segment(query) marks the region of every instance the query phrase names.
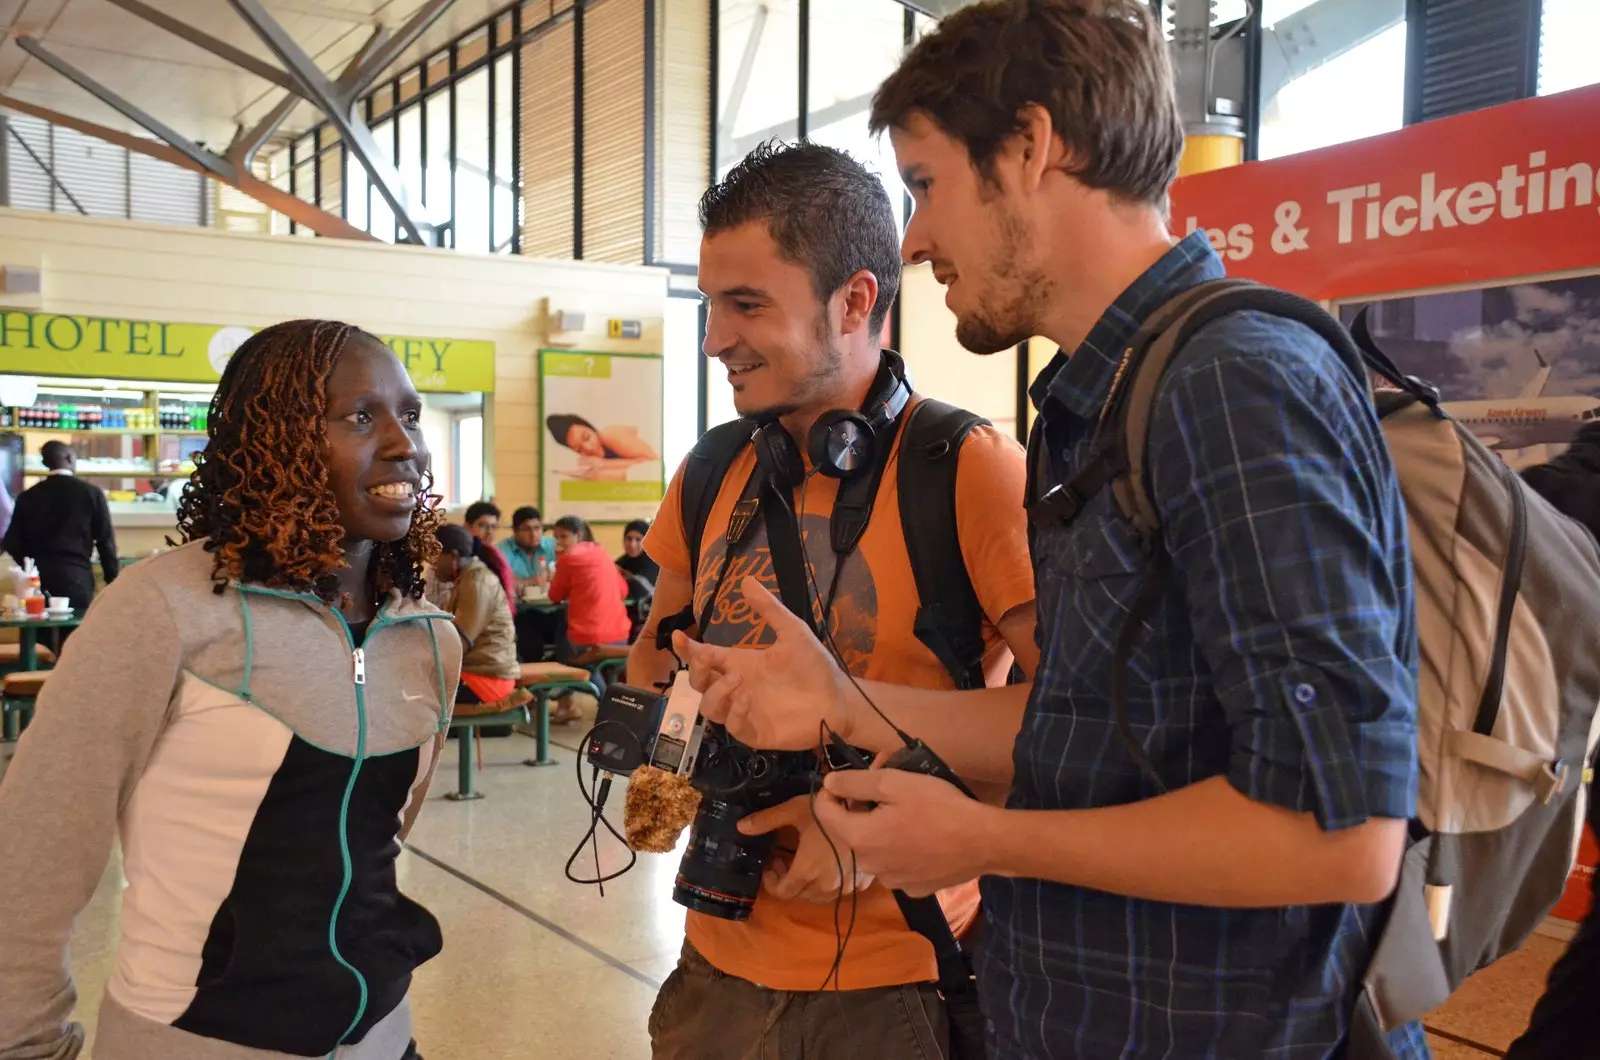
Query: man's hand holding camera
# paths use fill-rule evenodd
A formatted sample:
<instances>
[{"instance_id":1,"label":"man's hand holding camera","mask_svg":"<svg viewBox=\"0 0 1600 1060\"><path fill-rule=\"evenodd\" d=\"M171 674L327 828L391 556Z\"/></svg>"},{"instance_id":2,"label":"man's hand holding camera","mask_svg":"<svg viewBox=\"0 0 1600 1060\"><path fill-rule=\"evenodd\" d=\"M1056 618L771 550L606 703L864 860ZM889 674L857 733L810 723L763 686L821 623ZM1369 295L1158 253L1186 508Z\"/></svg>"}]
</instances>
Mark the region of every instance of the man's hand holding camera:
<instances>
[{"instance_id":1,"label":"man's hand holding camera","mask_svg":"<svg viewBox=\"0 0 1600 1060\"><path fill-rule=\"evenodd\" d=\"M773 630L777 639L765 649L726 648L703 644L675 634L676 652L687 662L694 687L703 693L700 709L707 718L724 724L732 736L756 748L815 749L824 738L823 725L850 743L864 707L846 675L806 625L754 578L745 578L740 588L750 606ZM837 849L848 873L851 849L855 853L859 887L876 881L916 896L975 878L985 870L984 816L998 812L935 778L893 770L830 772L816 801L817 818ZM816 827L804 798L746 817L739 830L756 835L790 823L802 829L800 845L786 872L769 871L765 886L776 895L831 902L838 894L838 867L827 841Z\"/></svg>"},{"instance_id":2,"label":"man's hand holding camera","mask_svg":"<svg viewBox=\"0 0 1600 1060\"><path fill-rule=\"evenodd\" d=\"M778 899L793 899L817 903L831 903L839 897L870 886L874 878L860 866L859 858L852 859L852 851L831 828L826 837L812 815L810 796L801 796L774 807L750 814L739 823L739 832L748 835L758 835L782 829L798 831L798 840L793 854L774 853L763 877L763 887ZM826 796L818 793L819 808Z\"/></svg>"}]
</instances>

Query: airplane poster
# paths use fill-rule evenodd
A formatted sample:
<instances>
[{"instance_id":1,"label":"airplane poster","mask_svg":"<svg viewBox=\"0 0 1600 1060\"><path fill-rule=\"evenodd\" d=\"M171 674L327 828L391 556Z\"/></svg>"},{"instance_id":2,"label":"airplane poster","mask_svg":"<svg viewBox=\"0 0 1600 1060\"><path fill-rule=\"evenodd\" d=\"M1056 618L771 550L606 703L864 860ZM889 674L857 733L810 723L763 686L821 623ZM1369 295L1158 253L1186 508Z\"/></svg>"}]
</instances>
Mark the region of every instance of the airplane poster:
<instances>
[{"instance_id":1,"label":"airplane poster","mask_svg":"<svg viewBox=\"0 0 1600 1060\"><path fill-rule=\"evenodd\" d=\"M1402 370L1438 386L1448 410L1516 470L1540 463L1558 454L1583 425L1600 417L1600 274L1481 289L1341 304L1338 314L1348 325L1364 305L1371 305L1371 333Z\"/></svg>"}]
</instances>

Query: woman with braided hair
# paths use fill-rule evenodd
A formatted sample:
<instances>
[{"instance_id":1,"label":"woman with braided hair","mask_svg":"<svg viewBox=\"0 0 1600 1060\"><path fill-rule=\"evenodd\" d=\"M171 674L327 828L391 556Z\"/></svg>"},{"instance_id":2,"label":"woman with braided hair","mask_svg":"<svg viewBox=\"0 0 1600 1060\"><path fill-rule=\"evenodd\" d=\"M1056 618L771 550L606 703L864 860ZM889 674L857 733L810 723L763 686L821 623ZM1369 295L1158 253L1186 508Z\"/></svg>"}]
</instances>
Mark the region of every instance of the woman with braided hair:
<instances>
[{"instance_id":1,"label":"woman with braided hair","mask_svg":"<svg viewBox=\"0 0 1600 1060\"><path fill-rule=\"evenodd\" d=\"M438 511L420 427L421 401L401 364L379 340L345 323L305 320L270 326L239 346L211 403L209 439L179 510L182 546L132 568L96 602L51 675L0 791L0 895L0 1060L39 1056L71 1060L84 1045L65 953L75 918L97 887L114 837L121 840L124 877L117 961L99 1008L98 1060L319 1056L356 1060L416 1059L406 995L413 969L442 948L438 922L397 888L395 861L437 763L457 689L463 647L448 615L421 601L424 568L437 554Z\"/></svg>"}]
</instances>

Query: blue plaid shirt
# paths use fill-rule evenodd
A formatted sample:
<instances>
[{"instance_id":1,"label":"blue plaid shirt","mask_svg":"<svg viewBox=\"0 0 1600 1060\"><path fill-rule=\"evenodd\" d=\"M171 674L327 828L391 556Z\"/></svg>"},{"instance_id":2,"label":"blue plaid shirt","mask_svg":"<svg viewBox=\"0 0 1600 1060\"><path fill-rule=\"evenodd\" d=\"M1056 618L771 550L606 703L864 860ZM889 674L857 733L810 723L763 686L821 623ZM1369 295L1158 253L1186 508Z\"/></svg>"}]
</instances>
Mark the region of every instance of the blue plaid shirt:
<instances>
[{"instance_id":1,"label":"blue plaid shirt","mask_svg":"<svg viewBox=\"0 0 1600 1060\"><path fill-rule=\"evenodd\" d=\"M1201 329L1179 352L1157 390L1148 462L1172 566L1168 584L1132 656L1128 693L1132 726L1169 790L1221 775L1252 799L1313 814L1325 829L1348 828L1372 817L1409 818L1416 796L1416 635L1404 506L1362 375L1306 327L1277 318L1240 312ZM1378 907L1339 905L1254 910L1207 908L1141 900L1038 880L985 878L982 891L988 919L979 965L995 1060L1157 1060L1311 1060L1340 1055L1378 921ZM1115 641L1150 562L1105 489L1070 525L1041 526L1034 548L1042 659L1014 754L1013 808L1072 809L1131 803L1156 795L1116 735L1110 685ZM1181 241L1116 301L1069 360L1059 353L1032 390L1053 465L1045 487L1076 475L1125 346L1149 314L1176 293L1224 272L1202 232ZM1421 1028L1412 1024L1392 1036L1401 1058L1429 1056Z\"/></svg>"}]
</instances>

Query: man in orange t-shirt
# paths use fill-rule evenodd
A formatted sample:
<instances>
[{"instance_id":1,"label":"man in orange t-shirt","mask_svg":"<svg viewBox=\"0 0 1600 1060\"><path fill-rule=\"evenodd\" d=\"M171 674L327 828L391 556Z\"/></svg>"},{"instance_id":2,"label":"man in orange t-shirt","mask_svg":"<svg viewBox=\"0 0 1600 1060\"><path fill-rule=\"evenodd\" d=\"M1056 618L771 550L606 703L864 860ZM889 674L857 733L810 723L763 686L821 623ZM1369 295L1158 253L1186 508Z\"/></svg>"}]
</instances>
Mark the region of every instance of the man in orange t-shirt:
<instances>
[{"instance_id":1,"label":"man in orange t-shirt","mask_svg":"<svg viewBox=\"0 0 1600 1060\"><path fill-rule=\"evenodd\" d=\"M741 417L777 421L795 440L808 474L791 496L810 566L814 614L823 615L844 665L858 677L929 689L954 688L949 672L912 631L919 601L899 515L897 450L890 451L867 528L836 577L828 524L841 482L811 469L806 445L812 425L829 409L860 409L888 370L878 340L899 284L901 262L895 220L881 181L840 151L809 144L758 149L702 198L699 282L710 303L704 351L724 364ZM778 833L761 891L746 922L689 912L682 960L664 985L648 1022L656 1060L723 1060L792 1055L906 1059L948 1056L948 1028L930 943L909 928L890 892L864 876L842 881L852 862L848 848L835 854L812 820L807 799L799 798L746 818L745 830ZM628 683L641 686L665 680L675 664L653 646L656 625L690 605L708 620L696 635L710 644L760 646L771 637L744 602L738 584L750 574L776 592L765 521L759 517L726 557L729 518L758 468L754 447L746 446L725 476L703 531L698 562L691 564L681 508L682 469L675 475L645 545L661 569L650 620L629 657ZM1032 571L1022 508L1026 461L1020 445L989 426L970 432L960 450L954 503L960 550L984 614L987 681L1003 684L1013 656L1030 675L1035 661ZM971 881L939 894L953 932L959 937L976 919L977 885ZM854 921L835 984L830 979L839 942L834 899L845 893L841 922L850 919L850 890L856 890ZM996 718L995 726L1016 730L1018 718ZM913 394L900 423L920 398Z\"/></svg>"}]
</instances>

